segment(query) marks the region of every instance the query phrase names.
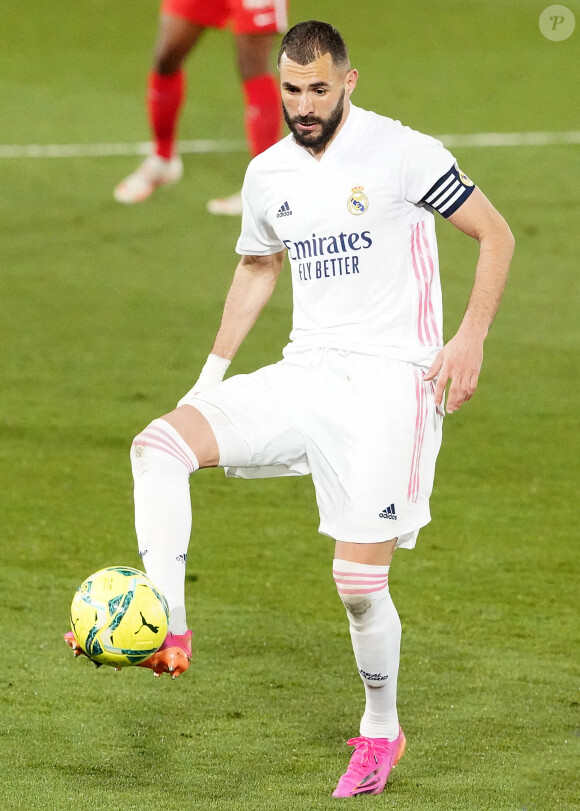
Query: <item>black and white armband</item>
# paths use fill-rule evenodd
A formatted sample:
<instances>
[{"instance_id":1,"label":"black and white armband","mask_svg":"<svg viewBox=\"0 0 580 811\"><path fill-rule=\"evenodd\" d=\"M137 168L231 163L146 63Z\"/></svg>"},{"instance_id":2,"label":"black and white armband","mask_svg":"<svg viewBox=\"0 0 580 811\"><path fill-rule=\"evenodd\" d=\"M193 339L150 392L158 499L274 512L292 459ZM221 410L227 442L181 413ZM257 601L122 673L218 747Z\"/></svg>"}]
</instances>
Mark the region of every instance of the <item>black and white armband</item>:
<instances>
[{"instance_id":1,"label":"black and white armband","mask_svg":"<svg viewBox=\"0 0 580 811\"><path fill-rule=\"evenodd\" d=\"M475 185L459 168L456 162L431 188L423 197L419 204L436 211L446 218L452 215L467 199L475 189Z\"/></svg>"}]
</instances>

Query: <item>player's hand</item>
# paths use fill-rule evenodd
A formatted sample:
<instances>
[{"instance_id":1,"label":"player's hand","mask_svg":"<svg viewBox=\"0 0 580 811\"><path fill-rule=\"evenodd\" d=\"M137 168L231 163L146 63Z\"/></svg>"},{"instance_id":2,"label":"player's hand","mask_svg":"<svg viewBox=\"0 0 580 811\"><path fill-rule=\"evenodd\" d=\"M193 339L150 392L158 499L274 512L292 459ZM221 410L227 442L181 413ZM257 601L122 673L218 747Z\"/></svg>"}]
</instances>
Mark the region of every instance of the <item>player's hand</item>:
<instances>
[{"instance_id":1,"label":"player's hand","mask_svg":"<svg viewBox=\"0 0 580 811\"><path fill-rule=\"evenodd\" d=\"M475 393L483 360L483 340L458 332L441 350L424 378L427 381L437 378L435 389L435 403L437 407L441 407L447 382L451 381L447 399L446 408L447 413L452 413L458 410L464 402L468 401Z\"/></svg>"},{"instance_id":2,"label":"player's hand","mask_svg":"<svg viewBox=\"0 0 580 811\"><path fill-rule=\"evenodd\" d=\"M191 400L198 394L215 386L222 382L231 361L210 353L198 379L192 388L179 401L177 405L178 407L186 404L190 404Z\"/></svg>"}]
</instances>

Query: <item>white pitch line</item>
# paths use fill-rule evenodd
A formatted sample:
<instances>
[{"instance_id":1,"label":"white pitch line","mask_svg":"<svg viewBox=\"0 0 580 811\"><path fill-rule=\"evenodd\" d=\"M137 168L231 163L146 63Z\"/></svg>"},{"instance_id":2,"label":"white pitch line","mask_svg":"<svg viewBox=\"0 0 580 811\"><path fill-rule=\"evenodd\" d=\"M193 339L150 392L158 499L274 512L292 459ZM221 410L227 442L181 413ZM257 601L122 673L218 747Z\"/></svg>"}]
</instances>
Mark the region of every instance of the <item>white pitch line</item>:
<instances>
[{"instance_id":1,"label":"white pitch line","mask_svg":"<svg viewBox=\"0 0 580 811\"><path fill-rule=\"evenodd\" d=\"M562 132L531 132L509 133L483 133L448 135L435 136L447 146L454 147L484 147L567 145L580 144L580 131L566 131Z\"/></svg>"},{"instance_id":2,"label":"white pitch line","mask_svg":"<svg viewBox=\"0 0 580 811\"><path fill-rule=\"evenodd\" d=\"M107 157L141 155L151 154L152 146L151 142L132 143L73 144L63 144L41 145L37 144L25 145L0 145L0 158L38 158ZM237 140L211 140L188 140L177 143L180 154L193 153L229 153L246 151L247 147L245 141Z\"/></svg>"},{"instance_id":3,"label":"white pitch line","mask_svg":"<svg viewBox=\"0 0 580 811\"><path fill-rule=\"evenodd\" d=\"M0 145L0 159L15 158L36 158L107 157L141 155L150 154L152 147L151 142L128 143L23 145ZM580 130L559 132L484 133L435 135L448 147L495 147L569 145L580 144ZM207 140L186 140L178 142L178 151L182 154L236 153L247 151L245 140Z\"/></svg>"}]
</instances>

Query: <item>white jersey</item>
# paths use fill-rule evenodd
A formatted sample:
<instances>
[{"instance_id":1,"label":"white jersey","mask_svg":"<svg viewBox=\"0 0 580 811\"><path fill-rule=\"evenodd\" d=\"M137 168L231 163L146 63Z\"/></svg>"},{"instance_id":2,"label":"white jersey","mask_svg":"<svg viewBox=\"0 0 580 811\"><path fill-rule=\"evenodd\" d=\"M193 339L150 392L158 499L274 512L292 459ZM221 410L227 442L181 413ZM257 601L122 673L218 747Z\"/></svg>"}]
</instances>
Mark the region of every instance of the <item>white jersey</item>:
<instances>
[{"instance_id":1,"label":"white jersey","mask_svg":"<svg viewBox=\"0 0 580 811\"><path fill-rule=\"evenodd\" d=\"M347 119L320 161L288 136L251 161L244 180L242 230L236 249L239 254L268 255L286 248L291 266L293 293L293 325L286 353L306 347L321 346L389 357L429 367L442 344L442 306L433 207L447 215L456 209L473 189L473 184L454 167L455 159L437 140L404 127L401 123L351 105Z\"/></svg>"}]
</instances>

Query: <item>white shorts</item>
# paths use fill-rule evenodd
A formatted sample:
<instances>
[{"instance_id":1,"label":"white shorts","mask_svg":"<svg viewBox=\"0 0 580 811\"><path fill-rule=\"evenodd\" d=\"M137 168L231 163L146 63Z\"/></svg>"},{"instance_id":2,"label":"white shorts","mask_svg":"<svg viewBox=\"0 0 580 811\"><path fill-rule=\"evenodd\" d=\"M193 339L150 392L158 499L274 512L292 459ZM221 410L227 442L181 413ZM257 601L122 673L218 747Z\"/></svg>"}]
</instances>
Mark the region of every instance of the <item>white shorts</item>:
<instances>
[{"instance_id":1,"label":"white shorts","mask_svg":"<svg viewBox=\"0 0 580 811\"><path fill-rule=\"evenodd\" d=\"M401 361L338 350L318 348L289 353L282 361L247 375L237 375L188 401L205 416L214 431L220 451L220 463L227 475L248 478L272 476L312 474L320 517L320 532L340 541L370 543L398 538L398 546L413 548L419 529L430 521L429 499L432 489L436 458L440 447L443 414L434 407L434 384L424 382L421 368Z\"/></svg>"}]
</instances>

